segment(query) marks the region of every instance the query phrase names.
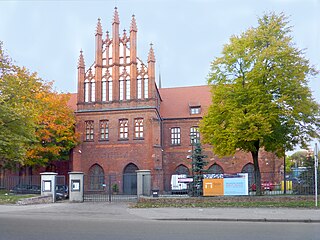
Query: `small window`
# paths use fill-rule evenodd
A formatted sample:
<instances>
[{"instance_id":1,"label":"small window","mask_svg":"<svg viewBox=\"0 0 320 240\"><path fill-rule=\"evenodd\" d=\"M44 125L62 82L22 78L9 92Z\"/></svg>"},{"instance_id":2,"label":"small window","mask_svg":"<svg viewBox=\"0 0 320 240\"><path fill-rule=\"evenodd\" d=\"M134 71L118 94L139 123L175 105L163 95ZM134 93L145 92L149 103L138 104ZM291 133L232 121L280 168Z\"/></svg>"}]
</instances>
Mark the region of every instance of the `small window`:
<instances>
[{"instance_id":1,"label":"small window","mask_svg":"<svg viewBox=\"0 0 320 240\"><path fill-rule=\"evenodd\" d=\"M107 120L101 120L100 123L100 140L108 140L109 138L109 121Z\"/></svg>"},{"instance_id":2,"label":"small window","mask_svg":"<svg viewBox=\"0 0 320 240\"><path fill-rule=\"evenodd\" d=\"M191 115L200 114L201 112L201 107L199 106L195 107L190 107L190 113Z\"/></svg>"},{"instance_id":3,"label":"small window","mask_svg":"<svg viewBox=\"0 0 320 240\"><path fill-rule=\"evenodd\" d=\"M120 140L124 140L128 139L128 119L122 119L120 120L119 121L119 138Z\"/></svg>"},{"instance_id":4,"label":"small window","mask_svg":"<svg viewBox=\"0 0 320 240\"><path fill-rule=\"evenodd\" d=\"M86 121L85 124L85 140L88 141L93 141L94 137L94 121L90 120L91 121Z\"/></svg>"},{"instance_id":5,"label":"small window","mask_svg":"<svg viewBox=\"0 0 320 240\"><path fill-rule=\"evenodd\" d=\"M180 128L178 127L173 127L175 128L171 128L171 144L174 145L180 145L181 143L181 137Z\"/></svg>"},{"instance_id":6,"label":"small window","mask_svg":"<svg viewBox=\"0 0 320 240\"><path fill-rule=\"evenodd\" d=\"M135 119L135 138L137 139L141 139L143 138L144 126L143 127L144 122L143 118L139 118Z\"/></svg>"}]
</instances>

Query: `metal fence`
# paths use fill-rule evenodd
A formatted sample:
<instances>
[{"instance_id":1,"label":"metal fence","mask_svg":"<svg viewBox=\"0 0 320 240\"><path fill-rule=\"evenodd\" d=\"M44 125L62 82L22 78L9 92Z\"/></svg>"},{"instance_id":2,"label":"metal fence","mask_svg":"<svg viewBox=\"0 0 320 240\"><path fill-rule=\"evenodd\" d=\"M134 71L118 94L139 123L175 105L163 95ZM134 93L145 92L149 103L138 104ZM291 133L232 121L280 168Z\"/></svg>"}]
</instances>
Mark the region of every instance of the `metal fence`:
<instances>
[{"instance_id":1,"label":"metal fence","mask_svg":"<svg viewBox=\"0 0 320 240\"><path fill-rule=\"evenodd\" d=\"M283 173L267 172L261 172L261 190L263 195L313 195L315 192L314 169L307 169L294 176L291 174L287 174L285 179ZM160 196L168 196L170 195L178 197L179 196L183 197L190 196L202 196L203 194L202 182L188 182L188 179L195 179L195 176L185 175L181 175L187 180L178 181L174 178L175 174L159 176L160 175L152 174L153 184L153 188L161 188L160 184L155 184L155 182L159 182L159 178L163 179L163 191L160 192ZM256 180L253 172L248 173L248 194L255 197L257 188L256 184ZM320 189L319 187L320 182L318 177L318 193ZM198 179L202 179L204 176L198 176ZM177 185L180 187L175 187L172 185Z\"/></svg>"},{"instance_id":2,"label":"metal fence","mask_svg":"<svg viewBox=\"0 0 320 240\"><path fill-rule=\"evenodd\" d=\"M83 187L84 191L84 195L83 197L84 201L99 202L128 202L137 201L137 175L133 173L134 174L125 174L93 175L84 175L84 183Z\"/></svg>"},{"instance_id":3,"label":"metal fence","mask_svg":"<svg viewBox=\"0 0 320 240\"><path fill-rule=\"evenodd\" d=\"M32 175L28 176L9 176L1 177L0 180L0 189L8 191L12 193L19 194L40 194L41 192L41 176L39 175ZM66 177L62 175L58 175L57 177L56 175L56 185L66 185L67 181Z\"/></svg>"},{"instance_id":4,"label":"metal fence","mask_svg":"<svg viewBox=\"0 0 320 240\"><path fill-rule=\"evenodd\" d=\"M40 186L40 175L33 175L31 176L7 176L0 178L0 189L6 190L9 191L20 186Z\"/></svg>"}]
</instances>

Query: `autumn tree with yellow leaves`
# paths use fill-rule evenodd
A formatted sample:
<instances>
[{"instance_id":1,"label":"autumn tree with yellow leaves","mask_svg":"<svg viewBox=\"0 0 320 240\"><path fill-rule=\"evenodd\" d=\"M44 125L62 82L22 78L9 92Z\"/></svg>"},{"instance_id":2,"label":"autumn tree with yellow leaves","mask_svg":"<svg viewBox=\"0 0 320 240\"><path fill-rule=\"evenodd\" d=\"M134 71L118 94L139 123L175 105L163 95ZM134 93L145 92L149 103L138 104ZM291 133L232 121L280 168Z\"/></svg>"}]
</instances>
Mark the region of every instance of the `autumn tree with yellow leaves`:
<instances>
[{"instance_id":1,"label":"autumn tree with yellow leaves","mask_svg":"<svg viewBox=\"0 0 320 240\"><path fill-rule=\"evenodd\" d=\"M0 41L0 167L5 168L15 168L23 166L42 166L51 161L68 159L70 151L77 143L77 138L74 132L75 118L72 111L67 105L69 94L60 94L53 90L52 83L48 83L38 77L36 73L30 73L26 68L17 66L13 64L11 59L6 55Z\"/></svg>"}]
</instances>

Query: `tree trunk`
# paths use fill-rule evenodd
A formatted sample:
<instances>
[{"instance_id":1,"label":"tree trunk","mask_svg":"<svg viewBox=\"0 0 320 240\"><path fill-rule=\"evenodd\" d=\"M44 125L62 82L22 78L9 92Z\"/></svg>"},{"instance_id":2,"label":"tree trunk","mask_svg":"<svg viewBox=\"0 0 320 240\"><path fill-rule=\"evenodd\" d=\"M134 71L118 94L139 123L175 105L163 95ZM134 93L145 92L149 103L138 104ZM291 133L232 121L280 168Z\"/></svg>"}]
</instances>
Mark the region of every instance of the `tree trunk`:
<instances>
[{"instance_id":1,"label":"tree trunk","mask_svg":"<svg viewBox=\"0 0 320 240\"><path fill-rule=\"evenodd\" d=\"M256 188L256 195L260 196L262 195L261 186L261 175L260 171L258 158L259 156L259 140L254 143L255 147L255 151L251 151L252 157L253 157L254 171L255 180Z\"/></svg>"}]
</instances>

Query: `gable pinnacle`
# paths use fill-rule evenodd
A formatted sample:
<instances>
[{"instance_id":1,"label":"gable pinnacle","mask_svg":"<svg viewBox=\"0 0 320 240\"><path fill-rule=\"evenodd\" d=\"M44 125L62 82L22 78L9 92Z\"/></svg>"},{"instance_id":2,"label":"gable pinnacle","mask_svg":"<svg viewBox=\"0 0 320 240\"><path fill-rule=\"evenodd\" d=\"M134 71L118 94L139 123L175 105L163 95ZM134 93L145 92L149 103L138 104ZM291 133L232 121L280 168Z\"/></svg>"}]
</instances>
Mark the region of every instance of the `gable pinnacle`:
<instances>
[{"instance_id":1,"label":"gable pinnacle","mask_svg":"<svg viewBox=\"0 0 320 240\"><path fill-rule=\"evenodd\" d=\"M148 62L155 62L155 57L153 48L153 44L151 42L150 47L150 48L148 56Z\"/></svg>"},{"instance_id":2,"label":"gable pinnacle","mask_svg":"<svg viewBox=\"0 0 320 240\"><path fill-rule=\"evenodd\" d=\"M131 26L130 27L130 31L134 31L137 32L137 27L135 17L135 15L132 15Z\"/></svg>"},{"instance_id":3,"label":"gable pinnacle","mask_svg":"<svg viewBox=\"0 0 320 240\"><path fill-rule=\"evenodd\" d=\"M83 52L81 48L80 53L80 54L78 62L78 68L85 68L84 57L83 56Z\"/></svg>"},{"instance_id":4,"label":"gable pinnacle","mask_svg":"<svg viewBox=\"0 0 320 240\"><path fill-rule=\"evenodd\" d=\"M117 9L117 7L115 7L114 15L113 22L114 23L120 24L118 23L120 23L119 16Z\"/></svg>"},{"instance_id":5,"label":"gable pinnacle","mask_svg":"<svg viewBox=\"0 0 320 240\"><path fill-rule=\"evenodd\" d=\"M100 20L102 19L98 18L98 21L96 29L96 35L102 35L102 28Z\"/></svg>"}]
</instances>

